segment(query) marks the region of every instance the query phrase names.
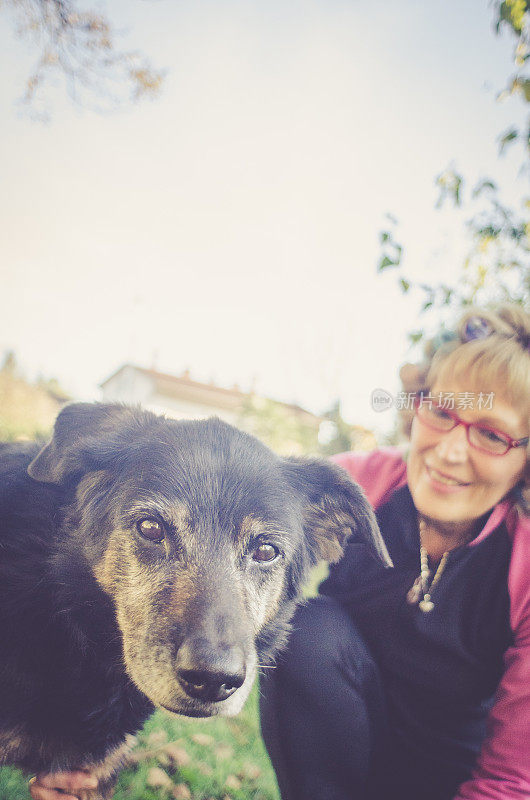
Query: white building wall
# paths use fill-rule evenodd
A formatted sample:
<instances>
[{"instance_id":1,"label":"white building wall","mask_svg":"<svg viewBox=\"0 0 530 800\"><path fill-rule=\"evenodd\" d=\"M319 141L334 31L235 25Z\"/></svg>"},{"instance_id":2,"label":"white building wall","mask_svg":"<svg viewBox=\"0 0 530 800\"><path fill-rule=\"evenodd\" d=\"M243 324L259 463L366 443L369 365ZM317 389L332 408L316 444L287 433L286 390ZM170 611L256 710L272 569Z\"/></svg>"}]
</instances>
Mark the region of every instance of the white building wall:
<instances>
[{"instance_id":1,"label":"white building wall","mask_svg":"<svg viewBox=\"0 0 530 800\"><path fill-rule=\"evenodd\" d=\"M146 408L156 413L161 413L176 419L201 419L216 416L233 425L237 424L238 418L237 412L183 400L176 398L171 398L160 395L154 394L150 397L148 402L144 404Z\"/></svg>"},{"instance_id":2,"label":"white building wall","mask_svg":"<svg viewBox=\"0 0 530 800\"><path fill-rule=\"evenodd\" d=\"M116 375L106 383L102 390L102 399L106 402L122 402L132 404L140 404L147 406L152 393L153 381L149 376L137 371L134 367L126 366Z\"/></svg>"}]
</instances>

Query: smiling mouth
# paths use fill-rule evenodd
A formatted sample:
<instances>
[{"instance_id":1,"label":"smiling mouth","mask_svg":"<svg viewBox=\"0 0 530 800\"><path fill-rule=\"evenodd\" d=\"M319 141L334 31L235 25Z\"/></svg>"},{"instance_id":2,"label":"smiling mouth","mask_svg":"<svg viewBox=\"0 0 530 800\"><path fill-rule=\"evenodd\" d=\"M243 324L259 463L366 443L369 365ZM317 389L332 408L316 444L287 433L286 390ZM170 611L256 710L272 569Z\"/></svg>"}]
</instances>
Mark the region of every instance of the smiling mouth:
<instances>
[{"instance_id":1,"label":"smiling mouth","mask_svg":"<svg viewBox=\"0 0 530 800\"><path fill-rule=\"evenodd\" d=\"M437 470L427 465L426 467L429 477L439 483L449 486L457 486L464 487L469 485L469 483L462 482L438 472Z\"/></svg>"}]
</instances>

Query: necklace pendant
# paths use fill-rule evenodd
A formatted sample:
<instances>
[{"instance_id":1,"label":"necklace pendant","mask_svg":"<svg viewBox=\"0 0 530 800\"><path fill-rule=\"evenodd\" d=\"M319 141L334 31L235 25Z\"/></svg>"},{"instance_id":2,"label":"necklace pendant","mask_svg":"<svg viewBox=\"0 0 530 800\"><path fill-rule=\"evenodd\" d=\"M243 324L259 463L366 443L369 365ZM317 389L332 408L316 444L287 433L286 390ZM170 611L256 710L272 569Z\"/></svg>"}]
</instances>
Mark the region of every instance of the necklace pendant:
<instances>
[{"instance_id":1,"label":"necklace pendant","mask_svg":"<svg viewBox=\"0 0 530 800\"><path fill-rule=\"evenodd\" d=\"M416 605L420 599L422 592L422 586L421 575L415 581L413 585L408 592L406 597L407 601L410 605Z\"/></svg>"},{"instance_id":2,"label":"necklace pendant","mask_svg":"<svg viewBox=\"0 0 530 800\"><path fill-rule=\"evenodd\" d=\"M426 597L419 602L419 607L424 613L428 613L433 610L434 606L434 604L431 600Z\"/></svg>"}]
</instances>

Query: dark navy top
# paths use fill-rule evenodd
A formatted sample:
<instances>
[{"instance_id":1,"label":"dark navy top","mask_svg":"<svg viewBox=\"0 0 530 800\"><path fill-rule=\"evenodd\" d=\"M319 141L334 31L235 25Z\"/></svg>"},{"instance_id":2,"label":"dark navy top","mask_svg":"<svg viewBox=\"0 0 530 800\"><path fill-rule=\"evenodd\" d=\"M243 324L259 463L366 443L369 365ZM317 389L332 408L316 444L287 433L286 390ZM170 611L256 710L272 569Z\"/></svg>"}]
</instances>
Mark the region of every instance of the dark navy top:
<instances>
[{"instance_id":1,"label":"dark navy top","mask_svg":"<svg viewBox=\"0 0 530 800\"><path fill-rule=\"evenodd\" d=\"M447 796L442 785L433 786L432 775L446 774L449 786L455 787L469 778L486 731L486 722L498 684L503 674L503 656L512 641L508 587L511 542L504 522L474 547L462 546L450 551L441 579L432 590L433 610L427 614L405 599L420 570L418 516L407 484L395 491L377 511L379 525L395 567L389 569L376 561L364 544L350 541L340 562L332 567L320 591L336 598L347 607L379 667L385 690L388 708L389 732L388 773L401 773L417 784L410 786L411 791L419 792L418 785L424 784L426 800Z\"/></svg>"}]
</instances>

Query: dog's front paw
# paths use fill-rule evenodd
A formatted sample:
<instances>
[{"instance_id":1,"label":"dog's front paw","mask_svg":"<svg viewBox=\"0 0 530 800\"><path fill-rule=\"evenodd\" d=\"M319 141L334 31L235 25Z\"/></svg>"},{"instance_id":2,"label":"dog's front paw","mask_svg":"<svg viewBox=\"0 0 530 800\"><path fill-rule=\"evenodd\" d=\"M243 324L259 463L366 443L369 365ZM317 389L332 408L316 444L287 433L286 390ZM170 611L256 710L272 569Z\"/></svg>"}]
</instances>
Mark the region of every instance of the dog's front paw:
<instances>
[{"instance_id":1,"label":"dog's front paw","mask_svg":"<svg viewBox=\"0 0 530 800\"><path fill-rule=\"evenodd\" d=\"M29 789L32 800L105 800L98 790L98 780L92 773L86 770L77 770L52 773L40 773L31 779L29 783Z\"/></svg>"}]
</instances>

